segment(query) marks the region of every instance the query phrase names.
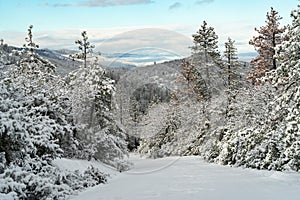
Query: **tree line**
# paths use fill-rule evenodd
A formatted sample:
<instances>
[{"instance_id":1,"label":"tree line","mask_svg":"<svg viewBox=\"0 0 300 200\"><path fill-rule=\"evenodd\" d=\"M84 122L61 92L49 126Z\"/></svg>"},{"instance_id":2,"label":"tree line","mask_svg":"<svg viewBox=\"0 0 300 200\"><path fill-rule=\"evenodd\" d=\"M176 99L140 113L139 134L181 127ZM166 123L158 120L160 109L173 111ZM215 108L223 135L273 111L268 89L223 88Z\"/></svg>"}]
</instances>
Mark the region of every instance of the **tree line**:
<instances>
[{"instance_id":1,"label":"tree line","mask_svg":"<svg viewBox=\"0 0 300 200\"><path fill-rule=\"evenodd\" d=\"M115 91L113 80L107 77L104 70L97 62L88 62L87 58L92 52L94 46L89 43L86 31L82 32L82 39L75 42L80 52L70 57L82 61L82 66L65 77L55 75L56 66L35 52L40 46L35 43L33 35L33 26L29 25L28 34L22 49L13 51L10 56L16 55L19 59L5 71L1 70L0 91L0 192L0 198L25 199L61 199L78 190L106 182L107 175L92 167L88 169L82 174L62 171L53 165L53 160L57 158L77 158L89 160L96 159L114 167L121 171L129 167L128 163L124 162L123 159L127 154L126 132L117 124L112 115L112 97ZM0 49L2 54L6 47L1 45Z\"/></svg>"},{"instance_id":2,"label":"tree line","mask_svg":"<svg viewBox=\"0 0 300 200\"><path fill-rule=\"evenodd\" d=\"M280 26L281 18L276 10L272 8L266 15L266 25L255 29L258 35L249 40L249 44L253 46L259 55L250 62L252 69L248 74L245 66L238 61L237 52L234 40L230 38L226 41L223 58L218 50L218 37L213 27L209 27L205 20L199 30L193 35L192 57L183 60L179 77L179 82L187 87L182 91L178 91L173 94L174 105L168 109L170 116L163 127L154 137L146 138L142 141L139 151L152 157L170 155L199 155L209 161L223 164L273 170L291 170L300 171L300 137L299 133L300 119L299 85L300 69L299 55L300 34L299 30L300 8L291 11L292 24L285 26Z\"/></svg>"}]
</instances>

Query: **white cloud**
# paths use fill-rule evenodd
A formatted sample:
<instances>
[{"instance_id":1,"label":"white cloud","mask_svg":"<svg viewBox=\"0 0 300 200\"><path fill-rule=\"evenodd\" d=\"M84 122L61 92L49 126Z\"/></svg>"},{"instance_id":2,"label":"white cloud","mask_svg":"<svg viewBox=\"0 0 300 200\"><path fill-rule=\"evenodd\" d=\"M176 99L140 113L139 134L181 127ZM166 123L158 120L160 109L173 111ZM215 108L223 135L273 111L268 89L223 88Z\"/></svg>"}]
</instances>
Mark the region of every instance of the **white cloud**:
<instances>
[{"instance_id":1,"label":"white cloud","mask_svg":"<svg viewBox=\"0 0 300 200\"><path fill-rule=\"evenodd\" d=\"M164 29L154 28L139 28L141 29L136 29L119 34L102 42L99 46L99 48L106 52L129 52L134 50L141 49L139 50L150 48L154 49L156 48L161 51L166 51L173 52L174 54L186 56L189 55L190 50L187 48L192 44L190 38L176 32Z\"/></svg>"},{"instance_id":2,"label":"white cloud","mask_svg":"<svg viewBox=\"0 0 300 200\"><path fill-rule=\"evenodd\" d=\"M96 46L96 50L106 53L122 53L131 51L135 49L151 48L164 49L167 51L173 52L179 55L188 55L190 51L188 48L192 43L191 38L171 30L164 29L161 27L143 27L127 27L117 28L95 29L69 29L53 31L47 31L33 32L33 38L41 48L60 49L76 49L77 47L74 41L82 38L80 32L86 30L89 38L90 42ZM0 32L0 34L9 45L22 46L25 42L26 32L23 33L19 32Z\"/></svg>"},{"instance_id":3,"label":"white cloud","mask_svg":"<svg viewBox=\"0 0 300 200\"><path fill-rule=\"evenodd\" d=\"M213 0L199 0L194 3L197 5L199 5L212 3L215 1Z\"/></svg>"},{"instance_id":4,"label":"white cloud","mask_svg":"<svg viewBox=\"0 0 300 200\"><path fill-rule=\"evenodd\" d=\"M183 6L182 5L182 4L178 2L177 2L173 3L173 4L169 6L169 10L177 9Z\"/></svg>"},{"instance_id":5,"label":"white cloud","mask_svg":"<svg viewBox=\"0 0 300 200\"><path fill-rule=\"evenodd\" d=\"M254 30L255 25L249 25L247 22L243 21L233 21L225 24L221 24L216 25L215 31L219 36L219 47L221 52L223 52L225 47L224 48L224 43L228 40L228 36L229 37L237 42L235 44L237 48L239 53L246 52L252 52L254 51L253 47L248 44L250 39L257 33Z\"/></svg>"},{"instance_id":6,"label":"white cloud","mask_svg":"<svg viewBox=\"0 0 300 200\"><path fill-rule=\"evenodd\" d=\"M121 53L128 52L134 49L145 48L149 47L168 50L181 55L187 55L191 52L188 47L192 45L192 39L191 35L199 29L200 25L189 25L171 25L167 27L161 26L145 26L131 27L109 28L79 29L71 29L57 30L33 32L33 38L40 47L40 48L61 49L78 49L74 41L80 39L81 39L81 32L85 30L87 31L90 42L96 46L96 50L105 53ZM229 37L236 41L236 47L238 48L238 52L249 52L254 51L253 47L248 44L248 41L255 35L254 26L250 26L245 22L234 21L234 22L223 24L221 22L217 24L212 24L219 37L219 48L222 53L224 49L224 43L227 39ZM0 38L3 38L7 44L20 47L25 43L26 31L22 32L8 32L2 31L0 34Z\"/></svg>"},{"instance_id":7,"label":"white cloud","mask_svg":"<svg viewBox=\"0 0 300 200\"><path fill-rule=\"evenodd\" d=\"M153 1L151 0L87 0L85 1L81 1L77 3L47 3L49 2L40 5L44 6L61 7L77 6L90 7L103 7L116 6L135 5L142 4L146 4L153 3Z\"/></svg>"}]
</instances>

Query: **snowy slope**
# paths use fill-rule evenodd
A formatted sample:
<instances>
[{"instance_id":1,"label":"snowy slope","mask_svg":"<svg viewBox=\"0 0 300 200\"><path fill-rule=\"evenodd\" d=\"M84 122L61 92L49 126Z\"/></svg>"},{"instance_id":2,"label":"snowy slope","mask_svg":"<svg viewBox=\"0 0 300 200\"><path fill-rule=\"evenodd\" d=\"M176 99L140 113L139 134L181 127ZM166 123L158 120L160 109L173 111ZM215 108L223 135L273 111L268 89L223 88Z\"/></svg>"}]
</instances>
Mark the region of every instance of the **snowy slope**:
<instances>
[{"instance_id":1,"label":"snowy slope","mask_svg":"<svg viewBox=\"0 0 300 200\"><path fill-rule=\"evenodd\" d=\"M72 200L167 200L221 200L280 200L284 199L293 200L300 200L300 173L287 173L268 171L261 171L250 169L233 168L226 166L221 166L204 162L198 157L193 156L187 157L171 157L153 160L151 159L142 159L135 156L130 156L135 165L133 169L115 176L106 184L90 188L76 196L71 197Z\"/></svg>"},{"instance_id":2,"label":"snowy slope","mask_svg":"<svg viewBox=\"0 0 300 200\"><path fill-rule=\"evenodd\" d=\"M92 166L100 170L101 172L109 174L113 176L119 173L118 171L117 171L112 167L105 164L101 162L95 161L89 161L85 160L73 159L59 158L61 159L55 159L53 162L54 165L63 170L71 171L73 172L77 170L81 173L85 171L88 167Z\"/></svg>"}]
</instances>

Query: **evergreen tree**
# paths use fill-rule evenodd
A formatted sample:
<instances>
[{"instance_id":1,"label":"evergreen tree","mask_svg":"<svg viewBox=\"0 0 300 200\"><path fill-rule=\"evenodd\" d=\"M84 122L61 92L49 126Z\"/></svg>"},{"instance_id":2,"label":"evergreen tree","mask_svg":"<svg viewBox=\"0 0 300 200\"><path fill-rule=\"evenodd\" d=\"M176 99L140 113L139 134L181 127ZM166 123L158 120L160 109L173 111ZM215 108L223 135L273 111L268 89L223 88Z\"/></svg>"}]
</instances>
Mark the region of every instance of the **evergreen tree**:
<instances>
[{"instance_id":1,"label":"evergreen tree","mask_svg":"<svg viewBox=\"0 0 300 200\"><path fill-rule=\"evenodd\" d=\"M254 46L259 55L250 62L255 68L254 72L250 73L249 78L253 80L254 83L260 83L257 79L264 76L266 72L276 69L277 65L278 65L276 57L275 58L276 49L284 40L283 34L287 28L285 26L281 28L279 21L283 18L278 15L278 12L271 7L271 11L267 13L267 18L265 26L260 27L260 29L255 28L259 35L250 40L249 44Z\"/></svg>"},{"instance_id":2,"label":"evergreen tree","mask_svg":"<svg viewBox=\"0 0 300 200\"><path fill-rule=\"evenodd\" d=\"M202 84L197 84L198 90L203 90L203 87L206 87L205 92L205 98L209 100L211 98L211 94L213 89L211 79L214 75L211 68L212 63L219 63L220 59L220 55L217 49L218 49L217 42L218 44L218 37L213 28L208 26L205 20L201 26L201 27L196 33L192 35L193 37L194 46L191 47L192 51L192 59L191 64L196 65L194 72L195 72L194 77L201 78L195 82L197 82ZM204 86L202 83L205 83Z\"/></svg>"},{"instance_id":3,"label":"evergreen tree","mask_svg":"<svg viewBox=\"0 0 300 200\"><path fill-rule=\"evenodd\" d=\"M25 38L25 40L27 43L28 44L24 44L23 47L28 49L30 52L31 53L33 54L35 49L38 49L39 47L39 45L35 44L33 41L33 35L32 33L33 25L30 25L28 29L28 37Z\"/></svg>"},{"instance_id":4,"label":"evergreen tree","mask_svg":"<svg viewBox=\"0 0 300 200\"><path fill-rule=\"evenodd\" d=\"M286 36L286 37L290 39L288 41L284 41L280 48L282 51L278 53L276 57L282 62L279 69L277 70L276 71L277 76L271 76L272 84L276 86L276 87L285 86L286 86L290 84L297 84L297 81L299 81L299 75L298 77L299 68L298 66L300 58L299 49L300 49L299 45L300 37L300 27L299 23L300 19L300 9L291 12L291 16L293 20L291 25L289 27ZM300 7L300 5L297 6Z\"/></svg>"},{"instance_id":5,"label":"evergreen tree","mask_svg":"<svg viewBox=\"0 0 300 200\"><path fill-rule=\"evenodd\" d=\"M51 63L34 52L39 46L33 42L33 35L32 30L33 26L30 24L28 31L28 37L25 38L26 44L22 45L25 47L20 53L20 59L17 63L17 67L12 68L11 75L11 79L22 88L24 89L26 94L31 94L43 92L49 94L50 90L54 92L54 87L59 83L55 79L54 73L56 67Z\"/></svg>"},{"instance_id":6,"label":"evergreen tree","mask_svg":"<svg viewBox=\"0 0 300 200\"><path fill-rule=\"evenodd\" d=\"M77 138L82 142L81 150L82 149L81 155L77 156L84 158L95 158L117 167L124 167L122 163L122 159L127 153L127 148L125 140L125 132L117 124L112 115L112 99L115 89L113 80L107 77L103 68L98 63L97 58L94 63L88 64L84 60L84 65L74 72L69 75L70 82L69 85L69 95L72 107L72 111L75 122L79 126ZM84 42L77 42L81 45L80 47L87 50L94 47L87 40L86 32L83 32ZM86 51L83 50L82 54L82 59L86 59Z\"/></svg>"},{"instance_id":7,"label":"evergreen tree","mask_svg":"<svg viewBox=\"0 0 300 200\"><path fill-rule=\"evenodd\" d=\"M79 45L78 48L80 51L80 52L73 55L70 55L70 57L74 59L78 59L83 60L84 65L83 65L86 69L87 65L87 55L91 53L93 53L93 48L94 50L95 46L90 44L89 40L88 42L87 32L85 31L84 30L81 34L82 36L82 40L76 40L75 43Z\"/></svg>"},{"instance_id":8,"label":"evergreen tree","mask_svg":"<svg viewBox=\"0 0 300 200\"><path fill-rule=\"evenodd\" d=\"M229 89L233 87L234 85L234 79L239 62L238 61L237 53L237 49L234 45L235 41L230 38L229 37L227 42L225 42L225 46L224 57L226 58L226 62L225 65L227 68L226 72L227 78L227 84Z\"/></svg>"},{"instance_id":9,"label":"evergreen tree","mask_svg":"<svg viewBox=\"0 0 300 200\"><path fill-rule=\"evenodd\" d=\"M193 54L203 54L205 58L205 62L207 63L209 58L215 59L220 57L220 55L217 49L218 49L217 42L218 44L218 37L216 33L215 32L213 27L208 27L206 21L203 21L203 25L201 25L201 28L196 32L197 33L192 35L194 44L191 48L193 52Z\"/></svg>"},{"instance_id":10,"label":"evergreen tree","mask_svg":"<svg viewBox=\"0 0 300 200\"><path fill-rule=\"evenodd\" d=\"M234 45L235 41L233 40L229 37L227 42L225 42L225 46L224 57L226 58L225 65L225 76L227 84L227 89L228 105L226 110L227 124L228 122L230 127L230 123L235 123L231 121L232 116L234 112L233 112L235 105L234 107L236 97L238 80L239 79L237 70L239 64L237 54L237 49Z\"/></svg>"},{"instance_id":11,"label":"evergreen tree","mask_svg":"<svg viewBox=\"0 0 300 200\"><path fill-rule=\"evenodd\" d=\"M300 111L300 83L299 79L300 75L300 58L299 53L300 45L300 4L298 10L293 11L291 15L293 19L292 25L290 26L287 35L290 41L285 41L278 47L283 50L275 56L280 59L280 63L276 69L265 74L264 81L270 83L277 88L275 95L267 101L267 106L260 106L266 109L262 118L255 117L256 123L249 127L227 135L227 137L221 145L221 151L218 160L222 163L240 165L261 169L278 170L289 170L300 171L300 137L299 133L300 121L299 115Z\"/></svg>"},{"instance_id":12,"label":"evergreen tree","mask_svg":"<svg viewBox=\"0 0 300 200\"><path fill-rule=\"evenodd\" d=\"M183 61L181 65L181 68L179 80L187 83L188 90L185 92L188 92L188 97L190 93L191 94L195 96L197 100L201 100L209 98L210 95L209 94L208 87L204 79L203 78L201 73L199 69L194 65L187 61Z\"/></svg>"},{"instance_id":13,"label":"evergreen tree","mask_svg":"<svg viewBox=\"0 0 300 200\"><path fill-rule=\"evenodd\" d=\"M281 167L291 169L298 171L300 170L300 134L299 136L300 119L299 115L300 111L300 59L299 51L300 47L300 5L298 5L298 9L291 12L291 16L293 20L287 34L289 38L289 41L284 42L281 47L285 51L279 53L278 57L281 58L281 65L272 73L268 74L267 79L271 80L271 83L281 91L281 92L272 104L271 112L267 126L267 131L270 131L272 138L278 138L279 141L274 141L274 147L277 151L278 156L271 158L277 161L280 160L283 166L278 166Z\"/></svg>"},{"instance_id":14,"label":"evergreen tree","mask_svg":"<svg viewBox=\"0 0 300 200\"><path fill-rule=\"evenodd\" d=\"M51 136L48 137L56 140L56 144L70 154L76 149L74 145L76 142L73 137L73 127L69 111L69 105L66 104L65 97L65 91L63 88L64 82L59 77L55 76L55 66L47 60L46 60L35 53L35 49L37 49L38 45L34 43L32 31L33 26L31 24L28 30L28 37L24 40L28 43L24 45L25 49L20 53L21 57L16 66L10 72L7 79L5 81L11 84L13 88L18 88L24 96L24 99L28 99L28 104L24 103L24 107L32 107L31 117L35 117L41 115L46 118L48 117L50 121L52 120L54 124L61 127L64 131L57 129L57 131L47 131ZM39 134L43 134L42 131L38 131L35 135Z\"/></svg>"}]
</instances>

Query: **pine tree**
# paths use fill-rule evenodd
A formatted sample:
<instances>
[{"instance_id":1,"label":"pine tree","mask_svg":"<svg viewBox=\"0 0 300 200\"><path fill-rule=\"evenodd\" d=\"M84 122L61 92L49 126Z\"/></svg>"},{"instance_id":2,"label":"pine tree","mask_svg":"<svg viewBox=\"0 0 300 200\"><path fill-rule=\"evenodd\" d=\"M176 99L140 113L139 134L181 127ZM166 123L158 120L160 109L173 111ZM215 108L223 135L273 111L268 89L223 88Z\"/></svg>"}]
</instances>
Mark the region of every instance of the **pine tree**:
<instances>
[{"instance_id":1,"label":"pine tree","mask_svg":"<svg viewBox=\"0 0 300 200\"><path fill-rule=\"evenodd\" d=\"M279 47L283 51L277 52L276 57L280 59L280 62L276 69L265 74L263 81L269 83L276 88L276 94L270 98L264 97L265 101L267 98L267 105L261 105L260 107L265 110L261 116L255 116L255 122L248 128L239 130L230 134L224 143L222 143L222 149L218 158L221 163L240 165L259 169L280 170L289 170L300 171L300 137L299 133L300 121L299 115L300 111L300 57L299 53L300 45L300 5L298 5L298 10L292 11L293 22L289 27L287 35L289 40L282 43ZM270 89L269 84L259 88L260 92L262 88ZM261 96L256 94L257 97L252 98L255 102ZM251 102L250 106L253 108L256 105ZM261 110L257 106L255 110Z\"/></svg>"},{"instance_id":2,"label":"pine tree","mask_svg":"<svg viewBox=\"0 0 300 200\"><path fill-rule=\"evenodd\" d=\"M235 76L238 65L237 49L234 45L235 41L230 38L229 37L227 42L225 42L225 47L224 56L226 59L225 67L226 65L227 67L227 73L226 71L227 79L227 84L229 89L233 87L234 83L234 76Z\"/></svg>"},{"instance_id":3,"label":"pine tree","mask_svg":"<svg viewBox=\"0 0 300 200\"><path fill-rule=\"evenodd\" d=\"M283 86L287 86L289 84L297 84L297 81L299 81L299 77L298 74L299 70L298 66L300 58L299 50L300 33L299 29L300 25L299 26L300 16L299 11L300 9L299 9L297 10L292 11L291 16L293 19L292 23L289 27L286 36L289 40L283 42L283 44L279 48L283 50L282 51L278 53L276 57L279 59L282 64L280 65L280 69L276 70L276 74L278 74L278 75L271 78L272 82L272 84L276 86L277 87ZM300 5L297 6L300 7Z\"/></svg>"},{"instance_id":4,"label":"pine tree","mask_svg":"<svg viewBox=\"0 0 300 200\"><path fill-rule=\"evenodd\" d=\"M33 42L33 35L32 33L33 25L30 25L28 29L28 37L25 38L25 40L27 43L28 44L24 44L23 47L28 49L30 52L31 53L33 54L35 49L38 49L39 48L39 44L38 46L37 44Z\"/></svg>"},{"instance_id":5,"label":"pine tree","mask_svg":"<svg viewBox=\"0 0 300 200\"><path fill-rule=\"evenodd\" d=\"M17 66L11 70L11 77L15 83L18 83L20 87L24 89L26 94L30 94L42 92L42 89L44 93L49 93L49 90L52 90L54 93L54 89L58 82L55 78L54 74L55 72L55 66L47 60L41 57L34 51L40 47L33 40L33 35L32 31L33 27L31 24L28 29L28 36L24 39L27 43L23 45L24 49L20 53L20 59L17 63Z\"/></svg>"},{"instance_id":6,"label":"pine tree","mask_svg":"<svg viewBox=\"0 0 300 200\"><path fill-rule=\"evenodd\" d=\"M233 111L235 106L234 106L237 93L238 85L239 78L238 71L239 64L237 54L237 49L234 45L235 41L233 40L229 37L227 42L225 42L225 46L224 57L226 58L225 65L225 76L227 84L227 90L228 96L227 94L228 100L228 104L226 112L226 116L229 124L231 123L231 119L234 112Z\"/></svg>"},{"instance_id":7,"label":"pine tree","mask_svg":"<svg viewBox=\"0 0 300 200\"><path fill-rule=\"evenodd\" d=\"M55 66L46 60L35 54L34 50L39 47L33 42L32 27L31 25L28 30L28 36L26 39L27 44L23 46L26 47L22 52L21 57L14 69L8 73L8 77L0 82L1 102L1 130L0 134L1 140L1 152L5 153L7 163L14 163L20 165L26 165L26 159L30 159L35 158L48 161L62 154L62 150L60 144L63 144L62 139L72 135L72 126L67 122L65 113L59 103L59 97L57 93L56 83L60 82L54 77ZM68 142L73 141L70 137Z\"/></svg>"},{"instance_id":8,"label":"pine tree","mask_svg":"<svg viewBox=\"0 0 300 200\"><path fill-rule=\"evenodd\" d=\"M218 49L217 42L218 44L218 37L216 33L215 32L213 27L208 27L206 21L203 21L203 25L201 25L201 28L196 32L197 33L192 35L194 44L191 48L193 52L193 54L204 54L206 64L209 60L208 59L210 58L215 59L220 57L220 55L217 49Z\"/></svg>"},{"instance_id":9,"label":"pine tree","mask_svg":"<svg viewBox=\"0 0 300 200\"><path fill-rule=\"evenodd\" d=\"M196 82L201 83L205 83L205 85L201 84L200 86L198 83L198 90L203 90L203 87L206 87L205 98L209 100L211 96L212 89L211 80L211 64L220 62L220 55L217 49L218 49L217 42L218 44L218 37L214 30L214 28L207 26L206 21L203 21L203 25L201 27L196 33L192 35L193 37L194 46L191 47L192 51L192 59L191 64L196 66L194 72L198 74L194 74L195 78L201 78Z\"/></svg>"},{"instance_id":10,"label":"pine tree","mask_svg":"<svg viewBox=\"0 0 300 200\"><path fill-rule=\"evenodd\" d=\"M189 97L191 93L193 97L194 95L198 101L199 100L208 99L210 95L209 94L208 87L204 79L203 78L201 73L199 69L194 65L187 61L183 61L181 65L181 68L179 80L182 82L186 82L187 84L188 90L185 92L188 92L188 95Z\"/></svg>"},{"instance_id":11,"label":"pine tree","mask_svg":"<svg viewBox=\"0 0 300 200\"><path fill-rule=\"evenodd\" d=\"M21 57L16 66L12 68L8 75L8 77L5 81L11 84L13 88L18 88L24 96L23 98L28 100L28 104L22 106L31 108L32 106L30 115L32 118L40 115L53 121L54 124L62 128L62 130L52 131L54 132L48 131L48 135L53 135L48 137L54 139L59 148L63 148L66 152L70 153L76 149L73 145L76 143L73 137L73 127L69 111L71 107L65 103L66 98L65 94L66 92L63 87L64 81L55 75L55 66L47 60L35 53L38 46L33 40L32 25L30 25L28 31L28 35L25 39L26 43L21 53ZM41 130L34 135L43 134ZM44 123L50 123L49 121Z\"/></svg>"},{"instance_id":12,"label":"pine tree","mask_svg":"<svg viewBox=\"0 0 300 200\"><path fill-rule=\"evenodd\" d=\"M93 48L94 50L95 46L90 44L89 40L88 42L87 32L85 31L81 32L82 40L76 40L75 43L79 45L78 48L80 51L80 53L77 53L73 55L70 55L70 57L74 59L78 59L83 60L85 69L87 66L87 58L88 54L93 53Z\"/></svg>"},{"instance_id":13,"label":"pine tree","mask_svg":"<svg viewBox=\"0 0 300 200\"><path fill-rule=\"evenodd\" d=\"M266 72L276 69L278 64L276 57L275 58L276 49L284 40L283 34L286 30L286 26L281 27L280 29L280 25L279 21L283 18L278 15L278 12L271 7L271 11L267 13L267 18L265 26L260 27L260 29L255 28L259 35L250 40L249 44L254 46L259 55L250 62L255 68L254 72L250 73L249 78L253 80L254 83L260 83L257 79L264 76Z\"/></svg>"},{"instance_id":14,"label":"pine tree","mask_svg":"<svg viewBox=\"0 0 300 200\"><path fill-rule=\"evenodd\" d=\"M84 31L82 35L84 39L83 42L76 42L80 45L80 49L83 50L79 57L84 60L84 65L74 72L70 73L69 77L70 81L69 86L69 94L74 120L78 126L78 138L82 144L82 151L78 157L85 158L95 158L116 167L125 167L119 164L123 162L121 159L127 154L127 148L125 140L125 131L118 126L112 114L112 99L115 89L113 80L106 76L104 69L99 65L97 57L93 63L89 64L86 61L87 52L91 52L91 49L95 47L89 43Z\"/></svg>"},{"instance_id":15,"label":"pine tree","mask_svg":"<svg viewBox=\"0 0 300 200\"><path fill-rule=\"evenodd\" d=\"M300 57L299 53L300 45L300 5L298 5L298 9L291 12L291 16L293 19L291 26L289 28L287 35L289 37L289 41L283 42L281 48L284 50L277 55L281 60L281 65L272 73L268 74L267 78L271 80L271 83L281 91L275 100L271 105L273 105L269 120L269 125L267 130L271 132L273 137L277 136L280 140L274 144L278 151L278 156L274 159L282 161L284 168L292 169L298 171L300 170L300 134L299 136L300 119L299 115L300 111Z\"/></svg>"}]
</instances>

